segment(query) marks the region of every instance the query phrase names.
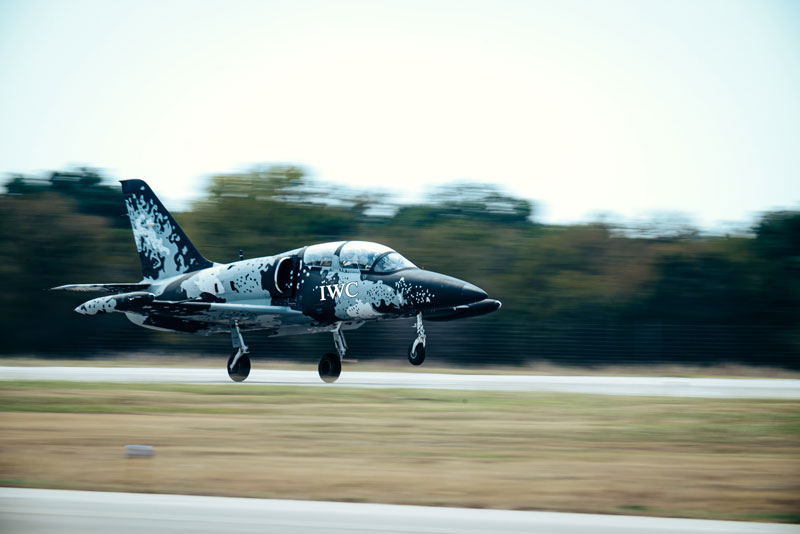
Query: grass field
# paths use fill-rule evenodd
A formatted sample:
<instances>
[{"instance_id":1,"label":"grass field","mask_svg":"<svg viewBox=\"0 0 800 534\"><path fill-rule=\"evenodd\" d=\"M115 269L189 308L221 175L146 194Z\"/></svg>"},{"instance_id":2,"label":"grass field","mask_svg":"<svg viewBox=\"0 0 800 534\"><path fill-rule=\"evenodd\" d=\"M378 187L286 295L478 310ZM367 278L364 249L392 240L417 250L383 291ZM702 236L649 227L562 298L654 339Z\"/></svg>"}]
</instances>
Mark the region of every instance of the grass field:
<instances>
[{"instance_id":1,"label":"grass field","mask_svg":"<svg viewBox=\"0 0 800 534\"><path fill-rule=\"evenodd\" d=\"M0 394L0 485L458 506L767 521L800 522L800 402L772 400L720 400L519 393L278 387L182 386L48 382L2 382ZM127 444L153 444L156 454L150 459L126 459L122 448Z\"/></svg>"}]
</instances>

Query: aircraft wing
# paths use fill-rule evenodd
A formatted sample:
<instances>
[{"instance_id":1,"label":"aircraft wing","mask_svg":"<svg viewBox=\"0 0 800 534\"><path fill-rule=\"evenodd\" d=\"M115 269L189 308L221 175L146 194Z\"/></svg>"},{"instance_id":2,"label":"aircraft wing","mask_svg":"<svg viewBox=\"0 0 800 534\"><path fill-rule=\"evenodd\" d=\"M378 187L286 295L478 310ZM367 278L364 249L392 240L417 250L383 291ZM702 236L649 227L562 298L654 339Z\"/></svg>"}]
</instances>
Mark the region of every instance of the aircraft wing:
<instances>
[{"instance_id":1,"label":"aircraft wing","mask_svg":"<svg viewBox=\"0 0 800 534\"><path fill-rule=\"evenodd\" d=\"M69 284L51 288L51 290L62 290L80 292L104 292L117 294L122 293L126 293L136 291L146 291L151 285L147 283L107 283L103 284Z\"/></svg>"},{"instance_id":2,"label":"aircraft wing","mask_svg":"<svg viewBox=\"0 0 800 534\"><path fill-rule=\"evenodd\" d=\"M222 303L194 300L174 301L158 300L153 293L139 291L105 296L90 300L77 307L75 311L82 314L93 315L100 313L119 312L142 317L145 324L152 326L184 331L219 331L220 327L228 328L234 321L245 329L265 329L277 332L284 326L312 326L315 321L301 312L286 306L281 306L241 303Z\"/></svg>"},{"instance_id":3,"label":"aircraft wing","mask_svg":"<svg viewBox=\"0 0 800 534\"><path fill-rule=\"evenodd\" d=\"M151 315L174 317L208 323L227 324L234 320L238 321L242 326L265 327L276 327L284 325L309 325L313 320L301 312L286 306L200 302L188 301L178 302L154 300L143 306L143 311Z\"/></svg>"}]
</instances>

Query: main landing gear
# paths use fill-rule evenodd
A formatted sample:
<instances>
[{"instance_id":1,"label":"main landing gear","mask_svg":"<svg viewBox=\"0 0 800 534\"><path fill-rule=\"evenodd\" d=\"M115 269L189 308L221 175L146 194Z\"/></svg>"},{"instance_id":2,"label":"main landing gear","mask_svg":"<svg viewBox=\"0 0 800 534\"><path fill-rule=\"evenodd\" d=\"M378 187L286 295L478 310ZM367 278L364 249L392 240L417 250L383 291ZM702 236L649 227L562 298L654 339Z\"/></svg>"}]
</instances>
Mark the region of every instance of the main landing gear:
<instances>
[{"instance_id":1,"label":"main landing gear","mask_svg":"<svg viewBox=\"0 0 800 534\"><path fill-rule=\"evenodd\" d=\"M422 320L422 315L421 313L416 316L416 322L415 326L417 331L417 338L412 343L409 348L408 359L411 364L417 366L421 365L424 361L426 356L426 337Z\"/></svg>"},{"instance_id":2,"label":"main landing gear","mask_svg":"<svg viewBox=\"0 0 800 534\"><path fill-rule=\"evenodd\" d=\"M338 323L332 331L336 353L325 353L319 362L318 371L320 378L327 383L334 383L339 377L342 370L342 362L348 348L342 330L342 323ZM244 341L237 322L235 320L231 325L231 337L234 350L227 362L227 370L231 379L237 382L242 382L249 376L251 365L249 355L249 350ZM409 348L408 359L411 364L417 366L424 362L426 355L426 336L422 320L422 314L417 314L415 326L418 335Z\"/></svg>"},{"instance_id":3,"label":"main landing gear","mask_svg":"<svg viewBox=\"0 0 800 534\"><path fill-rule=\"evenodd\" d=\"M341 373L342 365L342 361L346 353L347 345L341 329L342 324L338 323L335 329L332 331L337 354L331 353L325 353L320 360L318 367L318 372L321 379L327 383L332 383L336 381Z\"/></svg>"},{"instance_id":4,"label":"main landing gear","mask_svg":"<svg viewBox=\"0 0 800 534\"><path fill-rule=\"evenodd\" d=\"M234 321L231 325L231 333L232 343L234 350L227 362L227 370L231 379L237 382L242 382L248 377L251 367L251 363L248 354L248 348L245 344L238 326L238 322Z\"/></svg>"}]
</instances>

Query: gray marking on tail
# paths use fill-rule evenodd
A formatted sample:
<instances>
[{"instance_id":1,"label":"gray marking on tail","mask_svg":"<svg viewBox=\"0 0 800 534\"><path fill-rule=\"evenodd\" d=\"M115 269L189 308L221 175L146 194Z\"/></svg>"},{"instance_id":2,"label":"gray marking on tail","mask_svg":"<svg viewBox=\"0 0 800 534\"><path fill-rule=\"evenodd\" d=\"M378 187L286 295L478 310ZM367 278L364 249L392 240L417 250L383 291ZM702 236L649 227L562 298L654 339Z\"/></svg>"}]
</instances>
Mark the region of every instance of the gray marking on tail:
<instances>
[{"instance_id":1,"label":"gray marking on tail","mask_svg":"<svg viewBox=\"0 0 800 534\"><path fill-rule=\"evenodd\" d=\"M156 280L203 269L214 265L210 261L204 258L188 238L174 219L145 182L141 180L126 180L121 182L124 199L142 266L144 280Z\"/></svg>"}]
</instances>

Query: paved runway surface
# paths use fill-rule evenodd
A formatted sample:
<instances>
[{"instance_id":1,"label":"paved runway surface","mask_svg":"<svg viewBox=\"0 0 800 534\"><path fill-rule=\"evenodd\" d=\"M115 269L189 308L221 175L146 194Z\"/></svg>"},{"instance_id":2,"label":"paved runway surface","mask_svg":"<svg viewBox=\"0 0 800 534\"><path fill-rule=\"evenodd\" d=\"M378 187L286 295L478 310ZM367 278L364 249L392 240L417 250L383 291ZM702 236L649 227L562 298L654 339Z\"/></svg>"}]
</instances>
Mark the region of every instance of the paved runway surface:
<instances>
[{"instance_id":1,"label":"paved runway surface","mask_svg":"<svg viewBox=\"0 0 800 534\"><path fill-rule=\"evenodd\" d=\"M609 377L465 374L361 372L344 371L340 379L333 385L322 383L315 371L254 370L245 383L235 385L245 387L249 385L294 385L327 387L402 388L501 391L562 392L619 395L724 398L771 398L800 399L800 379L733 379L646 377ZM18 367L0 366L0 380L54 380L104 382L125 382L233 385L224 368L214 369L182 368L84 367Z\"/></svg>"},{"instance_id":2,"label":"paved runway surface","mask_svg":"<svg viewBox=\"0 0 800 534\"><path fill-rule=\"evenodd\" d=\"M602 515L407 506L169 495L0 488L0 531L6 534L19 533L34 534L41 533L84 534L88 532L141 533L239 533L262 532L293 534L342 533L443 534L529 533L544 534L713 534L767 534L800 533L800 527L793 525Z\"/></svg>"}]
</instances>

